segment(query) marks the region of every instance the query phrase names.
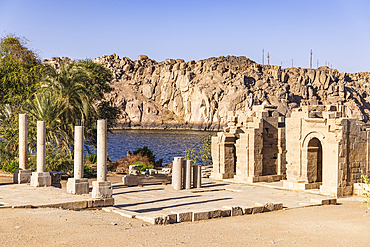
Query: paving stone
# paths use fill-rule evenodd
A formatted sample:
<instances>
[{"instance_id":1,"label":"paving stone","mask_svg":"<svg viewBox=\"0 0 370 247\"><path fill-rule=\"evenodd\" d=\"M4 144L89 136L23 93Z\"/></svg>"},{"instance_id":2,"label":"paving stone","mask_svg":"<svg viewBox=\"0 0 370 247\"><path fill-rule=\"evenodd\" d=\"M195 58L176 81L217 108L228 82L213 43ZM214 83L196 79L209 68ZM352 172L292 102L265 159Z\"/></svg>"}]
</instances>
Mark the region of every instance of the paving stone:
<instances>
[{"instance_id":1,"label":"paving stone","mask_svg":"<svg viewBox=\"0 0 370 247\"><path fill-rule=\"evenodd\" d=\"M136 218L152 224L155 225L159 225L163 224L163 215L159 216L151 216L141 215L137 215Z\"/></svg>"},{"instance_id":2,"label":"paving stone","mask_svg":"<svg viewBox=\"0 0 370 247\"><path fill-rule=\"evenodd\" d=\"M209 219L209 211L193 211L192 214L192 221L206 220Z\"/></svg>"},{"instance_id":3,"label":"paving stone","mask_svg":"<svg viewBox=\"0 0 370 247\"><path fill-rule=\"evenodd\" d=\"M114 198L113 197L111 198L107 198L103 199L104 201L104 206L110 206L114 205Z\"/></svg>"},{"instance_id":4,"label":"paving stone","mask_svg":"<svg viewBox=\"0 0 370 247\"><path fill-rule=\"evenodd\" d=\"M270 202L269 203L265 203L264 206L264 212L269 212L274 210L274 204Z\"/></svg>"},{"instance_id":5,"label":"paving stone","mask_svg":"<svg viewBox=\"0 0 370 247\"><path fill-rule=\"evenodd\" d=\"M102 209L102 210L108 212L112 212L114 208L115 210L115 207L105 207L103 208Z\"/></svg>"},{"instance_id":6,"label":"paving stone","mask_svg":"<svg viewBox=\"0 0 370 247\"><path fill-rule=\"evenodd\" d=\"M283 210L283 203L274 203L274 207L273 210L275 211L279 210Z\"/></svg>"},{"instance_id":7,"label":"paving stone","mask_svg":"<svg viewBox=\"0 0 370 247\"><path fill-rule=\"evenodd\" d=\"M254 205L253 208L253 214L262 213L264 212L264 207L265 209L264 205L256 203L255 207Z\"/></svg>"},{"instance_id":8,"label":"paving stone","mask_svg":"<svg viewBox=\"0 0 370 247\"><path fill-rule=\"evenodd\" d=\"M221 209L221 216L223 217L227 217L231 216L231 209Z\"/></svg>"},{"instance_id":9,"label":"paving stone","mask_svg":"<svg viewBox=\"0 0 370 247\"><path fill-rule=\"evenodd\" d=\"M192 212L188 211L190 212L171 212L175 214L176 214L176 219L177 217L176 221L179 223L181 222L192 221Z\"/></svg>"},{"instance_id":10,"label":"paving stone","mask_svg":"<svg viewBox=\"0 0 370 247\"><path fill-rule=\"evenodd\" d=\"M88 202L86 201L79 201L77 202L73 202L71 203L72 207L71 209L83 209L88 207Z\"/></svg>"},{"instance_id":11,"label":"paving stone","mask_svg":"<svg viewBox=\"0 0 370 247\"><path fill-rule=\"evenodd\" d=\"M172 224L177 222L177 215L175 214L170 214L168 215L163 217L163 224Z\"/></svg>"},{"instance_id":12,"label":"paving stone","mask_svg":"<svg viewBox=\"0 0 370 247\"><path fill-rule=\"evenodd\" d=\"M245 215L254 213L253 212L253 206L244 206L243 208L242 206L243 212L244 216Z\"/></svg>"},{"instance_id":13,"label":"paving stone","mask_svg":"<svg viewBox=\"0 0 370 247\"><path fill-rule=\"evenodd\" d=\"M217 218L221 217L222 211L220 209L217 209L209 211L209 218Z\"/></svg>"},{"instance_id":14,"label":"paving stone","mask_svg":"<svg viewBox=\"0 0 370 247\"><path fill-rule=\"evenodd\" d=\"M126 210L120 209L114 208L116 207L111 207L113 208L112 211L113 212L119 214L124 217L129 218L135 218L136 216L136 214L132 212Z\"/></svg>"}]
</instances>

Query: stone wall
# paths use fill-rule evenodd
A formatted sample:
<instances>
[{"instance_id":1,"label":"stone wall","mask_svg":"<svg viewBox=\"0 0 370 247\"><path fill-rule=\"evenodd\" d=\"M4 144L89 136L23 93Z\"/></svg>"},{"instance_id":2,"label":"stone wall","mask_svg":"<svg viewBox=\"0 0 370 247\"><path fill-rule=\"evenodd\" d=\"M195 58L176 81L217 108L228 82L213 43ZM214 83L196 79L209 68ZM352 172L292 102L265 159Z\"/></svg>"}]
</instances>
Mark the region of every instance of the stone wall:
<instances>
[{"instance_id":1,"label":"stone wall","mask_svg":"<svg viewBox=\"0 0 370 247\"><path fill-rule=\"evenodd\" d=\"M285 156L279 156L278 151L280 150L282 154L285 154L285 144L281 143L285 138L284 134L279 127L279 114L275 106L271 106L264 104L259 106L253 106L253 110L244 111L228 112L228 126L223 132L219 132L217 137L212 138L212 155L214 166L213 179L233 178L238 181L247 182L251 182L260 181L268 176L284 174L285 170ZM220 159L227 148L229 159ZM223 140L229 139L227 146Z\"/></svg>"},{"instance_id":2,"label":"stone wall","mask_svg":"<svg viewBox=\"0 0 370 247\"><path fill-rule=\"evenodd\" d=\"M369 133L365 125L356 119L346 118L344 106L313 106L311 107L304 107L301 111L293 112L291 117L286 119L287 178L288 182L303 184L309 185L304 188L318 188L322 194L340 196L352 194L352 185L361 181L361 169L364 173L369 175L369 148L370 144Z\"/></svg>"}]
</instances>

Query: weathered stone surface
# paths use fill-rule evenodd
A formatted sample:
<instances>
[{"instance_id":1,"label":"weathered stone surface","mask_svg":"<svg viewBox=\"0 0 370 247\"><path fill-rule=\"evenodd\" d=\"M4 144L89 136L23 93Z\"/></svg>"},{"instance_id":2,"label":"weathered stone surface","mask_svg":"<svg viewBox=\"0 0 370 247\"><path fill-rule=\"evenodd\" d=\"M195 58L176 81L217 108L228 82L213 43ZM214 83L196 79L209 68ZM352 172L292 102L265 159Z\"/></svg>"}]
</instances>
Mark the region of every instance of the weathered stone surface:
<instances>
[{"instance_id":1,"label":"weathered stone surface","mask_svg":"<svg viewBox=\"0 0 370 247\"><path fill-rule=\"evenodd\" d=\"M190 211L188 212L174 212L172 213L176 215L176 221L180 223L181 222L192 221L192 212Z\"/></svg>"},{"instance_id":2,"label":"weathered stone surface","mask_svg":"<svg viewBox=\"0 0 370 247\"><path fill-rule=\"evenodd\" d=\"M92 192L92 198L95 199L102 199L111 198L112 196L112 186L110 181L93 181L92 184L93 187Z\"/></svg>"},{"instance_id":3,"label":"weathered stone surface","mask_svg":"<svg viewBox=\"0 0 370 247\"><path fill-rule=\"evenodd\" d=\"M227 56L187 62L181 59L170 59L160 62L150 59L144 55L140 55L138 60L122 59L115 55L96 57L95 62L102 64L113 71L114 91L105 96L116 106L121 109L119 127L129 127L135 124L139 127L164 128L220 129L227 124L227 111L234 110L241 110L266 101L272 104L278 105L278 112L289 116L293 108L305 105L342 103L349 107L348 116L368 120L367 115L370 111L369 100L370 86L370 74L366 72L354 73L340 73L336 70L324 66L317 69L291 68L283 69L279 66L259 65L245 57ZM58 62L57 58L53 63Z\"/></svg>"},{"instance_id":4,"label":"weathered stone surface","mask_svg":"<svg viewBox=\"0 0 370 247\"><path fill-rule=\"evenodd\" d=\"M74 178L68 178L67 187L66 189L67 193L80 195L83 194L89 194L89 186L88 179L86 178L82 178L78 179Z\"/></svg>"},{"instance_id":5,"label":"weathered stone surface","mask_svg":"<svg viewBox=\"0 0 370 247\"><path fill-rule=\"evenodd\" d=\"M192 215L192 221L196 221L209 219L210 218L209 215L209 211L194 211Z\"/></svg>"},{"instance_id":6,"label":"weathered stone surface","mask_svg":"<svg viewBox=\"0 0 370 247\"><path fill-rule=\"evenodd\" d=\"M125 57L121 59L115 54L98 57L94 61L103 65L113 72L113 91L106 95L107 99L120 109L119 119L117 128L160 128L207 129L220 130L227 125L227 111L243 110L252 106L267 102L278 106L278 111L289 117L293 109L304 105L329 104L343 104L348 107L347 116L367 121L370 113L370 76L369 72L349 73L340 73L336 70L324 66L317 69L297 68L287 68L283 69L279 66L261 65L245 57L226 56L214 57L202 60L186 62L182 59L170 59L160 62L151 59L144 55L140 55L136 61ZM61 61L70 61L70 59L57 57L43 62L52 64L58 68Z\"/></svg>"}]
</instances>

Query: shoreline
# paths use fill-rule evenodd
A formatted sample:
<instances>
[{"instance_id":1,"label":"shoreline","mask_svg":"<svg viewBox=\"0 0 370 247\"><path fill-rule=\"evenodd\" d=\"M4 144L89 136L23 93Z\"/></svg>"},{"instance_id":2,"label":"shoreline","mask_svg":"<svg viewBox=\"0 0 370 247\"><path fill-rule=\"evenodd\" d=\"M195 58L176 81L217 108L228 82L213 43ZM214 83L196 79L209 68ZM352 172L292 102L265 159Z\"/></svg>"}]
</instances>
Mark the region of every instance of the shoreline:
<instances>
[{"instance_id":1,"label":"shoreline","mask_svg":"<svg viewBox=\"0 0 370 247\"><path fill-rule=\"evenodd\" d=\"M224 130L222 129L228 126L226 125L222 124L206 124L202 123L198 124L194 123L195 124L180 124L170 123L164 124L154 123L126 124L122 124L118 123L115 127L109 129L112 130L174 130L195 131L203 131L218 132Z\"/></svg>"}]
</instances>

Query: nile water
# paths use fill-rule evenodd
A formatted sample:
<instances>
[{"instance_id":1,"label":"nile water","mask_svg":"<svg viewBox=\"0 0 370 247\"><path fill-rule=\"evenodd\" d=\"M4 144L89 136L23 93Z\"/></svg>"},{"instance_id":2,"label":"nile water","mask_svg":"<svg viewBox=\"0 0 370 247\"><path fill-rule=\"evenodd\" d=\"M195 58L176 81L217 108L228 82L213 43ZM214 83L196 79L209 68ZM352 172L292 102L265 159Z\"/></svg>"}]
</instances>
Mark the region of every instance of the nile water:
<instances>
[{"instance_id":1,"label":"nile water","mask_svg":"<svg viewBox=\"0 0 370 247\"><path fill-rule=\"evenodd\" d=\"M195 149L197 152L203 143L203 138L216 133L217 132L199 131L177 130L115 130L111 133L108 133L108 142L107 146L109 158L113 161L115 161L122 157L126 157L127 151L133 151L137 149L146 146L153 151L156 158L156 160L163 159L163 164L171 163L174 157L183 157L185 149Z\"/></svg>"}]
</instances>

